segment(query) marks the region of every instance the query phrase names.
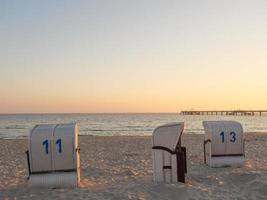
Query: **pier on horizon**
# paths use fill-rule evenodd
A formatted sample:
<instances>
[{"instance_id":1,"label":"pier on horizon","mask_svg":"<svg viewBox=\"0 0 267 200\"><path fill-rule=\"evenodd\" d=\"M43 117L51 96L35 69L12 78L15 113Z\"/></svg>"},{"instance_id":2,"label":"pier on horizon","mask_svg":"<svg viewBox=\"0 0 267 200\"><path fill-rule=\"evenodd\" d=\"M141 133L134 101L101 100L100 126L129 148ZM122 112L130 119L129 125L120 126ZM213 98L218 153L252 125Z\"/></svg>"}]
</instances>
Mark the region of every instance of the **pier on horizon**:
<instances>
[{"instance_id":1,"label":"pier on horizon","mask_svg":"<svg viewBox=\"0 0 267 200\"><path fill-rule=\"evenodd\" d=\"M252 116L257 115L262 116L263 113L267 113L267 110L202 110L190 111L185 110L180 112L183 115L224 115L241 116Z\"/></svg>"}]
</instances>

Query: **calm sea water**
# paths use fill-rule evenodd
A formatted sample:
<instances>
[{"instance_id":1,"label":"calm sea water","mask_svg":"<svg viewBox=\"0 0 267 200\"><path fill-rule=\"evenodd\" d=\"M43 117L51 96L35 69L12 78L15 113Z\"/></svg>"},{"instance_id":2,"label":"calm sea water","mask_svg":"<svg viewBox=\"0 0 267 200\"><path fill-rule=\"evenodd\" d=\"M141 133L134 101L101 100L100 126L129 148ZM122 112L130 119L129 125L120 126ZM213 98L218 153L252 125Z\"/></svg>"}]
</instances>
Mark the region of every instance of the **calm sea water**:
<instances>
[{"instance_id":1,"label":"calm sea water","mask_svg":"<svg viewBox=\"0 0 267 200\"><path fill-rule=\"evenodd\" d=\"M154 128L162 124L171 122L184 121L185 123L185 133L192 133L203 134L202 120L235 120L241 122L245 131L248 132L267 132L267 115L261 116L210 116L184 116L176 113L174 114L0 114L0 138L15 138L28 136L31 129L36 124L62 123L79 122L79 135L97 135L101 136L108 135L151 135Z\"/></svg>"}]
</instances>

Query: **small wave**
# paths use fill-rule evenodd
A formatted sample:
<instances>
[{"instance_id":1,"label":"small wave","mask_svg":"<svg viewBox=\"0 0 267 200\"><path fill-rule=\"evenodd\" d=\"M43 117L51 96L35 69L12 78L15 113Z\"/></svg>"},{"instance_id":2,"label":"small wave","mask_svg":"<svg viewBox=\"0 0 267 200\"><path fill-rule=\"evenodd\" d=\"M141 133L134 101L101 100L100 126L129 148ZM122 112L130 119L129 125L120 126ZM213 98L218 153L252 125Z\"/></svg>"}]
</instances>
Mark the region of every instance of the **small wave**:
<instances>
[{"instance_id":1,"label":"small wave","mask_svg":"<svg viewBox=\"0 0 267 200\"><path fill-rule=\"evenodd\" d=\"M198 131L204 131L204 128L185 128L185 130Z\"/></svg>"},{"instance_id":2,"label":"small wave","mask_svg":"<svg viewBox=\"0 0 267 200\"><path fill-rule=\"evenodd\" d=\"M205 133L203 132L195 132L189 131L185 131L186 134L198 134L203 135Z\"/></svg>"},{"instance_id":3,"label":"small wave","mask_svg":"<svg viewBox=\"0 0 267 200\"><path fill-rule=\"evenodd\" d=\"M7 140L19 140L17 139L22 140L24 140L30 138L27 136L13 136L15 137L11 136L0 136L0 139Z\"/></svg>"},{"instance_id":4,"label":"small wave","mask_svg":"<svg viewBox=\"0 0 267 200\"><path fill-rule=\"evenodd\" d=\"M137 126L131 125L133 126L129 125L131 126L124 126L127 128L143 128L143 126Z\"/></svg>"},{"instance_id":5,"label":"small wave","mask_svg":"<svg viewBox=\"0 0 267 200\"><path fill-rule=\"evenodd\" d=\"M79 131L84 132L91 132L89 131L94 132L123 132L130 131L128 132L135 131L146 131L144 132L148 131L152 131L154 129L84 129Z\"/></svg>"},{"instance_id":6,"label":"small wave","mask_svg":"<svg viewBox=\"0 0 267 200\"><path fill-rule=\"evenodd\" d=\"M79 131L83 132L87 132L91 131L92 132L99 132L112 131L112 130L98 129L84 129Z\"/></svg>"},{"instance_id":7,"label":"small wave","mask_svg":"<svg viewBox=\"0 0 267 200\"><path fill-rule=\"evenodd\" d=\"M26 129L28 128L21 126L16 125L12 126L6 126L2 129L8 129L6 130L13 129L17 129L15 130L20 129Z\"/></svg>"}]
</instances>

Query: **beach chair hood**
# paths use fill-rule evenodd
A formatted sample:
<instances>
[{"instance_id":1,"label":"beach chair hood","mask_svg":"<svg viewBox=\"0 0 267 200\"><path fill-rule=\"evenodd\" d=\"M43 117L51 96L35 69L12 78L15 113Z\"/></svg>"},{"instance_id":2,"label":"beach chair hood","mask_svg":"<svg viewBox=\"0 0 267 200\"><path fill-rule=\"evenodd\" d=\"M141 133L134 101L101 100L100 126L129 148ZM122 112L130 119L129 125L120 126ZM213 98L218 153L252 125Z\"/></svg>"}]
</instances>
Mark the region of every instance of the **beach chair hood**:
<instances>
[{"instance_id":1,"label":"beach chair hood","mask_svg":"<svg viewBox=\"0 0 267 200\"><path fill-rule=\"evenodd\" d=\"M171 123L160 126L155 129L153 133L153 146L160 146L165 147L171 150L171 151L175 151L176 148L182 133L184 128L184 124L183 122L180 122L176 123Z\"/></svg>"}]
</instances>

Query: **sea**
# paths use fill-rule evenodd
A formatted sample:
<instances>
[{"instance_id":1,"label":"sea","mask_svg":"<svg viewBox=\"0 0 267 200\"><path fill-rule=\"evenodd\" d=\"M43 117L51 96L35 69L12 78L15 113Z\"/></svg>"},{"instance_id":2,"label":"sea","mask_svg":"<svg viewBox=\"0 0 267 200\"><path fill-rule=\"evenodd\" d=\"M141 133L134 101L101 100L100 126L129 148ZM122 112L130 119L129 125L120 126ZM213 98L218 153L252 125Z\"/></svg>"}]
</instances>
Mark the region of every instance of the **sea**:
<instances>
[{"instance_id":1,"label":"sea","mask_svg":"<svg viewBox=\"0 0 267 200\"><path fill-rule=\"evenodd\" d=\"M245 132L267 132L267 115L259 116L238 116L204 115L182 115L178 113L134 113L114 114L110 113L106 114L99 114L0 114L0 138L6 138L11 139L28 137L31 130L36 124L46 124L69 123L77 122L79 126L79 135L113 136L127 135L132 136L139 136L152 135L154 129L158 126L166 123L175 122L185 122L185 128L184 132L190 134L204 134L202 123L205 120L234 120L240 122L243 126Z\"/></svg>"}]
</instances>

